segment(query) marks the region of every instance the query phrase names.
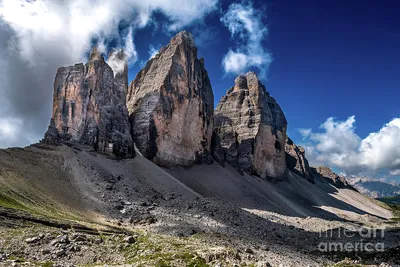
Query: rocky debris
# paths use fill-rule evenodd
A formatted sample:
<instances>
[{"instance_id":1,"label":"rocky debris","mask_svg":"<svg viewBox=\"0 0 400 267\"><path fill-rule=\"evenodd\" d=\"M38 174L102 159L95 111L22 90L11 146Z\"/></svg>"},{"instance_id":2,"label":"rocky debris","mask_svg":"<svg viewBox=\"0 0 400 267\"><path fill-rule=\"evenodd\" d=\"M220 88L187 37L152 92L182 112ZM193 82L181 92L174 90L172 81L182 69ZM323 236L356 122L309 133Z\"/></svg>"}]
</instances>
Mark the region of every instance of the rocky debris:
<instances>
[{"instance_id":1,"label":"rocky debris","mask_svg":"<svg viewBox=\"0 0 400 267\"><path fill-rule=\"evenodd\" d=\"M310 167L308 161L305 156L305 151L303 147L299 146L298 146L288 137L287 137L285 145L286 161L288 169L292 171L302 177L308 181L312 183L315 183L314 178L312 175Z\"/></svg>"},{"instance_id":2,"label":"rocky debris","mask_svg":"<svg viewBox=\"0 0 400 267\"><path fill-rule=\"evenodd\" d=\"M246 247L245 252L250 254L254 254L254 252L251 248L247 248Z\"/></svg>"},{"instance_id":3,"label":"rocky debris","mask_svg":"<svg viewBox=\"0 0 400 267\"><path fill-rule=\"evenodd\" d=\"M132 236L128 236L124 238L124 242L129 243L127 244L132 244L136 242L135 238Z\"/></svg>"},{"instance_id":4,"label":"rocky debris","mask_svg":"<svg viewBox=\"0 0 400 267\"><path fill-rule=\"evenodd\" d=\"M148 61L146 65L137 75L128 88L127 102L134 141L140 152L147 158L162 166L188 166L193 164L212 161L210 154L213 120L214 98L210 80L204 66L204 59L197 59L197 50L191 33L184 31L172 38L169 44L161 49L157 55Z\"/></svg>"},{"instance_id":5,"label":"rocky debris","mask_svg":"<svg viewBox=\"0 0 400 267\"><path fill-rule=\"evenodd\" d=\"M349 184L343 176L340 176L332 171L330 168L324 166L320 166L318 167L313 167L311 168L313 175L319 178L323 178L331 184L338 188L345 188L357 191L356 189Z\"/></svg>"},{"instance_id":6,"label":"rocky debris","mask_svg":"<svg viewBox=\"0 0 400 267\"><path fill-rule=\"evenodd\" d=\"M55 145L59 144L61 140L60 139L60 135L56 127L55 122L53 118L51 118L49 126L47 131L46 132L42 141L48 144Z\"/></svg>"},{"instance_id":7,"label":"rocky debris","mask_svg":"<svg viewBox=\"0 0 400 267\"><path fill-rule=\"evenodd\" d=\"M141 214L134 216L133 216L129 219L129 223L131 224L144 225L149 225L153 224L157 222L157 217L156 219L155 215L147 213L143 213L145 214Z\"/></svg>"},{"instance_id":8,"label":"rocky debris","mask_svg":"<svg viewBox=\"0 0 400 267\"><path fill-rule=\"evenodd\" d=\"M258 262L256 265L256 267L272 267L270 263L264 261L262 262Z\"/></svg>"},{"instance_id":9,"label":"rocky debris","mask_svg":"<svg viewBox=\"0 0 400 267\"><path fill-rule=\"evenodd\" d=\"M250 174L255 174L263 178L268 177L272 177L277 178L282 177L287 173L284 144L285 146L287 122L283 112L273 97L271 97L254 72L250 72L245 75L241 75L235 79L235 86L228 90L227 94L222 97L215 111L213 145L213 154L217 161L225 161L240 170L240 169Z\"/></svg>"},{"instance_id":10,"label":"rocky debris","mask_svg":"<svg viewBox=\"0 0 400 267\"><path fill-rule=\"evenodd\" d=\"M84 242L88 241L87 236L82 234L77 233L73 233L71 237L71 240L77 242Z\"/></svg>"},{"instance_id":11,"label":"rocky debris","mask_svg":"<svg viewBox=\"0 0 400 267\"><path fill-rule=\"evenodd\" d=\"M123 200L121 202L122 205L128 205L126 206L132 205L132 202Z\"/></svg>"},{"instance_id":12,"label":"rocky debris","mask_svg":"<svg viewBox=\"0 0 400 267\"><path fill-rule=\"evenodd\" d=\"M127 65L122 51L113 51L110 56L114 58L118 58L124 67L122 73L114 73L112 69L105 61L102 55L98 52L95 46L91 52L89 62L85 65L81 63L68 67L58 68L54 84L53 107L52 117L48 131L45 133L44 142L52 144L56 144L61 140L65 140L72 141L91 146L96 150L102 153L119 157L128 157L134 155L133 142L130 133L130 128L127 109L125 105L127 88L128 82Z\"/></svg>"},{"instance_id":13,"label":"rocky debris","mask_svg":"<svg viewBox=\"0 0 400 267\"><path fill-rule=\"evenodd\" d=\"M42 237L38 236L30 238L29 238L24 241L29 244L36 243L41 240Z\"/></svg>"}]
</instances>

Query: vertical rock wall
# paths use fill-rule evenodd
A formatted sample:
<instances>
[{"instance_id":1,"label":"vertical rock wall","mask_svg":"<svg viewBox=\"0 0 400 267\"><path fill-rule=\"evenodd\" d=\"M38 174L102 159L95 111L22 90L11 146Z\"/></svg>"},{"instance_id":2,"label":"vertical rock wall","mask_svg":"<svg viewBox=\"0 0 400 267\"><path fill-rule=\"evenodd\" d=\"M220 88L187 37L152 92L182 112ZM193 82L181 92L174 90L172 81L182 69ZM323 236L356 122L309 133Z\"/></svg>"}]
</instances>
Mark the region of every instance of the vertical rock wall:
<instances>
[{"instance_id":1,"label":"vertical rock wall","mask_svg":"<svg viewBox=\"0 0 400 267\"><path fill-rule=\"evenodd\" d=\"M168 45L162 48L156 56L149 61L132 82L129 87L127 101L133 137L136 146L144 156L163 166L189 166L196 162L209 162L213 160L210 156L211 140L213 125L213 106L214 97L210 81L202 59L197 59L197 50L191 33L184 31L173 37Z\"/></svg>"},{"instance_id":2,"label":"vertical rock wall","mask_svg":"<svg viewBox=\"0 0 400 267\"><path fill-rule=\"evenodd\" d=\"M288 137L285 144L286 160L288 168L288 169L301 176L305 179L312 183L315 183L314 178L311 172L311 170L308 161L305 156L305 151L303 147L299 146L298 146Z\"/></svg>"},{"instance_id":3,"label":"vertical rock wall","mask_svg":"<svg viewBox=\"0 0 400 267\"><path fill-rule=\"evenodd\" d=\"M261 177L283 177L286 173L285 144L287 123L283 112L274 99L268 94L255 73L250 72L245 75L241 75L235 79L235 86L228 90L227 94L221 98L215 112L215 126L213 150L216 157L223 161L225 161L237 168L251 174L255 174Z\"/></svg>"},{"instance_id":4,"label":"vertical rock wall","mask_svg":"<svg viewBox=\"0 0 400 267\"><path fill-rule=\"evenodd\" d=\"M44 141L51 142L58 139L67 140L77 142L94 147L98 151L107 154L114 155L120 157L128 157L134 155L133 142L130 133L130 129L127 109L125 104L128 79L127 68L122 51L115 51L109 55L120 60L125 67L123 72L114 74L113 70L104 60L103 56L94 48L91 53L89 62L85 65L81 64L77 64L69 67L58 68L54 84L53 107L52 121L48 131L45 135ZM56 139L54 135L59 135Z\"/></svg>"}]
</instances>

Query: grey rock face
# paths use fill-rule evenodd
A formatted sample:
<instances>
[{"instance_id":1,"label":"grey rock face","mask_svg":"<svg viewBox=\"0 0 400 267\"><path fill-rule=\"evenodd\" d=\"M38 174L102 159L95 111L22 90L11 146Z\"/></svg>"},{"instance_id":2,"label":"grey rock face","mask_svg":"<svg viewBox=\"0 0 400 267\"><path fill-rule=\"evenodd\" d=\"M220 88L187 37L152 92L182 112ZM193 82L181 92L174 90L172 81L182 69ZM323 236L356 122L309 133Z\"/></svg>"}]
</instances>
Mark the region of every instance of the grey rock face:
<instances>
[{"instance_id":1,"label":"grey rock face","mask_svg":"<svg viewBox=\"0 0 400 267\"><path fill-rule=\"evenodd\" d=\"M317 166L319 167L315 167L311 168L312 172L313 175L319 178L322 178L326 180L331 184L338 188L345 188L357 191L355 188L350 185L344 177L340 176L332 171L333 170L329 168L324 166Z\"/></svg>"},{"instance_id":2,"label":"grey rock face","mask_svg":"<svg viewBox=\"0 0 400 267\"><path fill-rule=\"evenodd\" d=\"M94 147L99 152L120 157L128 157L134 155L133 143L130 133L130 129L128 117L128 112L125 104L128 81L127 70L127 65L125 62L123 53L120 51L112 51L125 67L123 73L117 73L114 78L113 70L104 60L103 56L94 48L91 53L89 62L85 65L81 64L77 64L74 66L58 68L54 84L53 107L52 120L48 131L45 135L44 141L52 143L55 139L55 135L63 140L68 140L77 142Z\"/></svg>"},{"instance_id":3,"label":"grey rock face","mask_svg":"<svg viewBox=\"0 0 400 267\"><path fill-rule=\"evenodd\" d=\"M213 145L213 155L219 161L225 161L237 168L251 174L255 174L263 178L268 177L278 178L284 176L286 172L285 146L287 122L283 112L275 100L269 94L259 80L255 73L250 72L245 75L241 75L235 79L235 86L228 90L227 94L222 97L215 111L215 117L214 121L215 127Z\"/></svg>"},{"instance_id":4,"label":"grey rock face","mask_svg":"<svg viewBox=\"0 0 400 267\"><path fill-rule=\"evenodd\" d=\"M140 71L132 82L128 91L127 102L134 141L140 152L146 157L161 165L168 166L178 165L183 166L188 166L198 162L208 162L212 160L209 154L211 142L213 123L213 104L214 98L210 81L202 59L197 59L197 50L191 33L184 31L173 37L168 45L162 48L156 56L147 62L146 66Z\"/></svg>"},{"instance_id":5,"label":"grey rock face","mask_svg":"<svg viewBox=\"0 0 400 267\"><path fill-rule=\"evenodd\" d=\"M299 146L298 146L288 137L285 144L286 160L289 171L290 170L312 183L315 183L314 179L312 175L310 167L308 161L305 156L305 151L303 147Z\"/></svg>"},{"instance_id":6,"label":"grey rock face","mask_svg":"<svg viewBox=\"0 0 400 267\"><path fill-rule=\"evenodd\" d=\"M56 128L54 119L52 118L51 118L49 127L44 136L44 139L41 141L49 144L56 145L60 143L60 135L57 128Z\"/></svg>"}]
</instances>

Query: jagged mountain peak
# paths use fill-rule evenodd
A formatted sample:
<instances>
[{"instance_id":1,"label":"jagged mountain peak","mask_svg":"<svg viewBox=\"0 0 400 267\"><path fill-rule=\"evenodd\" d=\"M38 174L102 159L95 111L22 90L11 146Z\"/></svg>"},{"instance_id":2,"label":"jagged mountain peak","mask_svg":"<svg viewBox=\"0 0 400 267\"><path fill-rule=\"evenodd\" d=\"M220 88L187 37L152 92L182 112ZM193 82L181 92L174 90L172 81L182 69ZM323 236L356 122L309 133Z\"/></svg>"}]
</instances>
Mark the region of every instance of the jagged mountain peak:
<instances>
[{"instance_id":1,"label":"jagged mountain peak","mask_svg":"<svg viewBox=\"0 0 400 267\"><path fill-rule=\"evenodd\" d=\"M221 160L226 161L235 167L248 173L257 175L264 178L269 177L280 178L286 174L285 147L287 122L283 112L275 100L268 94L263 86L254 72L250 72L245 75L239 75L235 80L235 85L227 91L226 95L222 97L215 111L215 138L214 155Z\"/></svg>"},{"instance_id":2,"label":"jagged mountain peak","mask_svg":"<svg viewBox=\"0 0 400 267\"><path fill-rule=\"evenodd\" d=\"M182 31L172 38L169 44L161 49L156 56L152 58L138 74L129 87L127 102L131 124L131 129L136 145L143 155L161 165L191 165L195 162L210 161L209 153L211 142L213 119L213 105L214 97L207 71L205 70L203 61L197 58L197 50L192 35L186 31Z\"/></svg>"},{"instance_id":3,"label":"jagged mountain peak","mask_svg":"<svg viewBox=\"0 0 400 267\"><path fill-rule=\"evenodd\" d=\"M101 60L104 61L104 58L102 54L99 50L97 45L94 45L92 48L91 53L90 51L89 61Z\"/></svg>"},{"instance_id":4,"label":"jagged mountain peak","mask_svg":"<svg viewBox=\"0 0 400 267\"><path fill-rule=\"evenodd\" d=\"M185 43L189 45L194 48L196 48L195 41L193 35L189 32L185 30L183 30L177 34L171 39L170 44L174 45L177 44L181 43Z\"/></svg>"},{"instance_id":5,"label":"jagged mountain peak","mask_svg":"<svg viewBox=\"0 0 400 267\"><path fill-rule=\"evenodd\" d=\"M247 72L246 74L242 74L238 76L235 80L235 88L240 89L249 89L253 87L251 86L257 85L261 85L261 83L256 73L254 72Z\"/></svg>"},{"instance_id":6,"label":"jagged mountain peak","mask_svg":"<svg viewBox=\"0 0 400 267\"><path fill-rule=\"evenodd\" d=\"M68 67L58 68L54 84L53 105L52 117L48 131L45 135L44 142L51 143L56 143L62 140L72 141L91 146L99 152L120 157L129 157L134 155L133 143L130 131L127 109L125 103L128 82L127 69L114 77L113 69L104 61L104 58L95 45L90 54L90 60L86 65L78 64ZM122 65L127 64L122 61Z\"/></svg>"}]
</instances>

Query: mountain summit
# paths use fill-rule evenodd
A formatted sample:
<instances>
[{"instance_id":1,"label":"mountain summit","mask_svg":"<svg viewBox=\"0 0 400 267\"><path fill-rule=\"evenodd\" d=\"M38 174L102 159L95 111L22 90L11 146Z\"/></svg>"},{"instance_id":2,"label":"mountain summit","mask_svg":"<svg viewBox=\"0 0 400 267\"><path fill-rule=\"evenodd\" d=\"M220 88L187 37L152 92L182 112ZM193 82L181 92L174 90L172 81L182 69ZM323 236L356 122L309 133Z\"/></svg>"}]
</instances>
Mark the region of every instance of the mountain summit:
<instances>
[{"instance_id":1,"label":"mountain summit","mask_svg":"<svg viewBox=\"0 0 400 267\"><path fill-rule=\"evenodd\" d=\"M67 67L62 67L57 70L54 86L52 119L48 131L45 135L44 142L53 143L60 139L69 140L91 146L100 152L121 157L125 157L133 155L133 142L129 130L128 112L125 103L128 79L127 72L127 65L124 58L117 57L125 67L124 71L115 75L111 67L105 62L104 58L95 46L90 54L90 58L88 63L84 65L82 63ZM118 51L114 51L109 54L118 53Z\"/></svg>"},{"instance_id":2,"label":"mountain summit","mask_svg":"<svg viewBox=\"0 0 400 267\"><path fill-rule=\"evenodd\" d=\"M168 166L174 165L187 166L191 165L195 162L208 162L212 161L209 151L210 151L213 123L214 96L209 78L204 66L204 59L197 59L197 50L192 35L186 31L182 31L172 38L169 44L161 49L157 55L148 61L146 65L137 75L130 85L127 98L127 105L129 112L132 134L136 145L140 152L146 157L161 165Z\"/></svg>"},{"instance_id":3,"label":"mountain summit","mask_svg":"<svg viewBox=\"0 0 400 267\"><path fill-rule=\"evenodd\" d=\"M286 172L285 146L287 122L284 114L277 102L271 97L254 72L250 72L245 75L241 75L235 79L235 85L221 99L215 111L215 155L231 164L233 166L251 174L255 174L261 177L283 177Z\"/></svg>"}]
</instances>

